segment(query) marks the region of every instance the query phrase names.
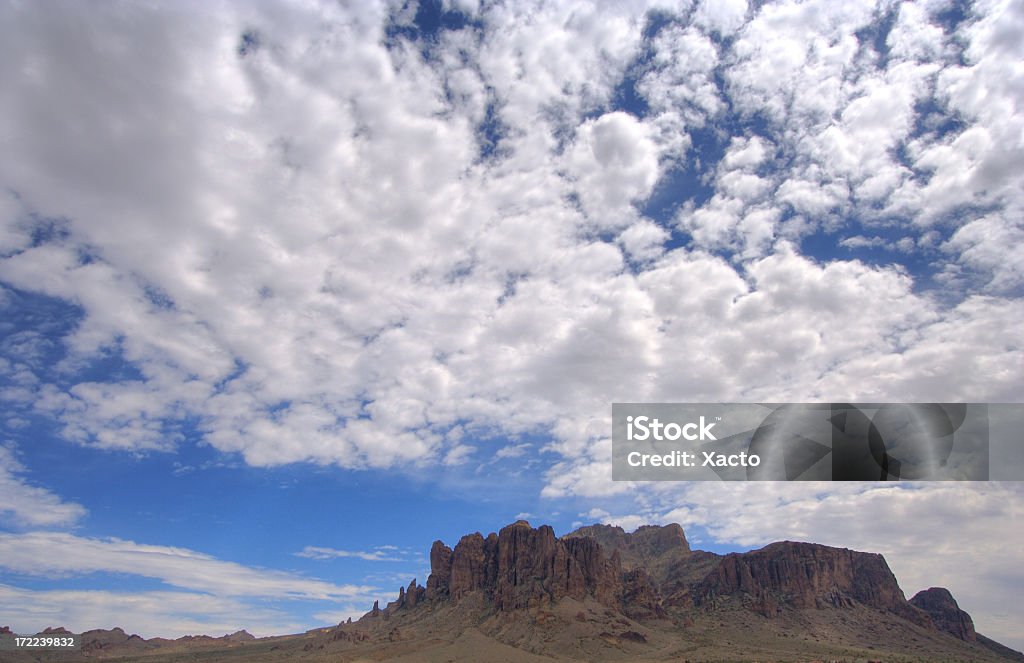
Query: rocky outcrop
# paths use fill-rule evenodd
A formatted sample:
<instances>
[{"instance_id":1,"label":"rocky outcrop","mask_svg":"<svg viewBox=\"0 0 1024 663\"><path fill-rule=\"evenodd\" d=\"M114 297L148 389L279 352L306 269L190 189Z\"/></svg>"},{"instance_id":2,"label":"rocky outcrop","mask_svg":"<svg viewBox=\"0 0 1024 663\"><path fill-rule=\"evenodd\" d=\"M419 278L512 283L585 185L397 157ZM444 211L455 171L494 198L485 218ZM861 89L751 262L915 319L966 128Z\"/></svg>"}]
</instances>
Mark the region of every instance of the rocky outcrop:
<instances>
[{"instance_id":1,"label":"rocky outcrop","mask_svg":"<svg viewBox=\"0 0 1024 663\"><path fill-rule=\"evenodd\" d=\"M605 605L617 606L620 602L623 589L622 584L622 568L621 559L618 553L613 553L610 558L596 541L587 538L561 539L559 544L564 546L568 553L571 568L578 567L583 583L581 593L576 586L572 587L574 593L566 593L579 599L589 594Z\"/></svg>"},{"instance_id":2,"label":"rocky outcrop","mask_svg":"<svg viewBox=\"0 0 1024 663\"><path fill-rule=\"evenodd\" d=\"M620 598L623 613L634 619L646 619L662 617L666 614L662 604L662 598L651 578L643 568L634 568L624 573Z\"/></svg>"},{"instance_id":3,"label":"rocky outcrop","mask_svg":"<svg viewBox=\"0 0 1024 663\"><path fill-rule=\"evenodd\" d=\"M224 636L222 639L231 642L245 642L255 640L255 636L249 633L245 630L241 630Z\"/></svg>"},{"instance_id":4,"label":"rocky outcrop","mask_svg":"<svg viewBox=\"0 0 1024 663\"><path fill-rule=\"evenodd\" d=\"M493 582L492 575L495 570L493 555L495 541L491 539L486 540L479 533L463 536L453 550L450 567L445 571L450 578L448 590L450 598L456 602L468 593L481 589Z\"/></svg>"},{"instance_id":5,"label":"rocky outcrop","mask_svg":"<svg viewBox=\"0 0 1024 663\"><path fill-rule=\"evenodd\" d=\"M120 626L109 630L99 629L84 632L81 636L82 650L86 652L137 650L146 647L147 641L137 634L128 635ZM199 636L211 641L214 639L207 636Z\"/></svg>"},{"instance_id":6,"label":"rocky outcrop","mask_svg":"<svg viewBox=\"0 0 1024 663\"><path fill-rule=\"evenodd\" d=\"M606 605L618 606L622 591L621 563L618 557L609 558L595 540L585 537L558 539L549 525L534 529L527 521L518 521L485 538L479 532L464 536L452 551L438 541L431 550L431 572L424 595L427 600L445 597L456 603L469 593L482 591L500 611L509 611L538 605L568 597L581 600L590 595Z\"/></svg>"},{"instance_id":7,"label":"rocky outcrop","mask_svg":"<svg viewBox=\"0 0 1024 663\"><path fill-rule=\"evenodd\" d=\"M426 589L426 599L435 600L449 595L451 567L452 549L439 540L433 543L430 553L431 574L428 578Z\"/></svg>"},{"instance_id":8,"label":"rocky outcrop","mask_svg":"<svg viewBox=\"0 0 1024 663\"><path fill-rule=\"evenodd\" d=\"M909 604L884 558L880 554L865 553L808 543L780 542L746 553L733 553L723 557L718 567L704 578L691 592L696 605L713 605L721 597L742 597L750 608L768 617L775 616L784 606L800 609L831 607L838 608L851 607L857 603L897 614L921 625L931 625L928 616Z\"/></svg>"},{"instance_id":9,"label":"rocky outcrop","mask_svg":"<svg viewBox=\"0 0 1024 663\"><path fill-rule=\"evenodd\" d=\"M425 588L417 584L416 579L413 579L404 594L404 600L401 607L413 608L422 601L426 593Z\"/></svg>"},{"instance_id":10,"label":"rocky outcrop","mask_svg":"<svg viewBox=\"0 0 1024 663\"><path fill-rule=\"evenodd\" d=\"M682 528L677 524L662 526L642 526L632 533L626 533L621 527L599 524L582 527L567 535L566 538L588 538L596 541L609 553L618 551L624 569L629 570L640 567L659 582L666 580L668 567L689 555L691 551Z\"/></svg>"},{"instance_id":11,"label":"rocky outcrop","mask_svg":"<svg viewBox=\"0 0 1024 663\"><path fill-rule=\"evenodd\" d=\"M969 614L959 608L958 604L946 588L934 587L917 593L909 602L914 606L927 613L936 627L964 641L973 642L977 641L977 635L975 631L973 621Z\"/></svg>"},{"instance_id":12,"label":"rocky outcrop","mask_svg":"<svg viewBox=\"0 0 1024 663\"><path fill-rule=\"evenodd\" d=\"M414 578L410 583L408 587L400 587L398 599L392 602L387 605L383 612L390 614L400 609L410 609L414 608L425 599L427 592L426 588L419 586Z\"/></svg>"},{"instance_id":13,"label":"rocky outcrop","mask_svg":"<svg viewBox=\"0 0 1024 663\"><path fill-rule=\"evenodd\" d=\"M651 557L659 556L667 551L690 552L690 548L684 532L680 525L674 523L664 526L645 525L640 527L634 532L626 537L629 546L642 556Z\"/></svg>"}]
</instances>

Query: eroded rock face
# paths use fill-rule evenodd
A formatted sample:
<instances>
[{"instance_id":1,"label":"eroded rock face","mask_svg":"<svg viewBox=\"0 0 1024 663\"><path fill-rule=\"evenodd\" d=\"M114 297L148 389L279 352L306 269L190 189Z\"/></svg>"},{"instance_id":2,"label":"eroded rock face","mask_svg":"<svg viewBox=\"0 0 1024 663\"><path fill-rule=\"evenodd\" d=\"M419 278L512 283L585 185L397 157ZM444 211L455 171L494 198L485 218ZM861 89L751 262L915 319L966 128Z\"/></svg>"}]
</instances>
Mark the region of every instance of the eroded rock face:
<instances>
[{"instance_id":1,"label":"eroded rock face","mask_svg":"<svg viewBox=\"0 0 1024 663\"><path fill-rule=\"evenodd\" d=\"M911 604L927 613L937 628L965 641L976 642L977 636L972 619L969 614L959 608L958 604L946 588L934 587L917 593L910 601Z\"/></svg>"},{"instance_id":2,"label":"eroded rock face","mask_svg":"<svg viewBox=\"0 0 1024 663\"><path fill-rule=\"evenodd\" d=\"M431 573L425 595L428 600L447 595L454 603L473 591L483 591L498 610L507 611L528 607L568 597L581 600L590 595L606 605L618 605L622 590L621 565L617 557L609 558L596 541L588 538L558 539L549 525L534 529L525 521L518 521L485 538L478 533L467 535L450 551L439 542L434 544L431 554Z\"/></svg>"},{"instance_id":3,"label":"eroded rock face","mask_svg":"<svg viewBox=\"0 0 1024 663\"><path fill-rule=\"evenodd\" d=\"M725 555L717 569L700 583L695 596L698 604L718 596L740 593L755 596L768 592L785 598L787 603L798 608L819 608L828 605L839 607L850 605L858 598L858 588L879 580L895 585L895 580L882 559L871 560L866 564L851 551L810 544L785 542L747 553ZM877 590L864 591L867 604L887 608L893 607L895 600L904 598L896 586L895 591L881 591L882 596L872 596ZM858 578L858 570L871 577L866 579Z\"/></svg>"},{"instance_id":4,"label":"eroded rock face","mask_svg":"<svg viewBox=\"0 0 1024 663\"><path fill-rule=\"evenodd\" d=\"M662 604L662 597L647 572L641 567L624 572L621 595L621 604L623 613L634 619L645 619L662 617L666 614Z\"/></svg>"},{"instance_id":5,"label":"eroded rock face","mask_svg":"<svg viewBox=\"0 0 1024 663\"><path fill-rule=\"evenodd\" d=\"M496 607L500 610L511 610L528 607L546 599L556 600L564 596L583 598L585 591L585 583L581 570L564 545L557 540L552 529L547 525L534 530L526 521L519 521L500 530L497 538L496 561L497 569L496 580L491 590Z\"/></svg>"},{"instance_id":6,"label":"eroded rock face","mask_svg":"<svg viewBox=\"0 0 1024 663\"><path fill-rule=\"evenodd\" d=\"M616 552L610 558L597 541L589 538L566 538L559 541L565 548L579 570L583 583L583 593L566 594L575 598L581 598L588 594L595 598L604 605L617 606L620 602L623 590L623 578L621 558Z\"/></svg>"},{"instance_id":7,"label":"eroded rock face","mask_svg":"<svg viewBox=\"0 0 1024 663\"><path fill-rule=\"evenodd\" d=\"M442 542L438 540L433 543L430 553L431 574L428 579L426 589L426 596L428 600L433 600L449 594L452 550Z\"/></svg>"},{"instance_id":8,"label":"eroded rock face","mask_svg":"<svg viewBox=\"0 0 1024 663\"><path fill-rule=\"evenodd\" d=\"M629 569L639 566L650 566L666 555L681 556L691 551L682 528L677 524L662 526L642 526L632 533L626 533L621 527L609 525L598 524L579 528L565 538L586 538L595 539L607 552L618 551L621 555L624 568Z\"/></svg>"},{"instance_id":9,"label":"eroded rock face","mask_svg":"<svg viewBox=\"0 0 1024 663\"><path fill-rule=\"evenodd\" d=\"M882 555L807 543L779 542L755 551L725 555L716 569L693 589L694 602L698 605L713 603L717 597L741 595L747 598L751 608L770 618L784 607L804 608L850 607L857 603L894 613L924 626L931 623L926 615L909 604Z\"/></svg>"},{"instance_id":10,"label":"eroded rock face","mask_svg":"<svg viewBox=\"0 0 1024 663\"><path fill-rule=\"evenodd\" d=\"M488 585L488 573L493 565L492 559L493 551L493 546L478 533L463 536L454 549L451 558L449 592L451 599L456 602L467 593L484 588Z\"/></svg>"},{"instance_id":11,"label":"eroded rock face","mask_svg":"<svg viewBox=\"0 0 1024 663\"><path fill-rule=\"evenodd\" d=\"M652 556L656 556L666 551L676 550L690 553L690 547L681 526L674 523L664 526L656 526L648 525L639 527L633 534L627 534L627 540L633 549Z\"/></svg>"}]
</instances>

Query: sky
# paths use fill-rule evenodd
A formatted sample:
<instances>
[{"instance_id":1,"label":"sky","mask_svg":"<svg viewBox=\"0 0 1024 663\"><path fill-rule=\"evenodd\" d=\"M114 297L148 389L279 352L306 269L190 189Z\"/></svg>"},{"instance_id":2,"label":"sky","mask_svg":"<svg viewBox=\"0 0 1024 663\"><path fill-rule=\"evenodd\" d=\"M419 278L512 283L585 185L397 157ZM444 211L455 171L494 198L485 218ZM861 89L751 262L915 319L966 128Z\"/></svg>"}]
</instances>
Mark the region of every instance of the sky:
<instances>
[{"instance_id":1,"label":"sky","mask_svg":"<svg viewBox=\"0 0 1024 663\"><path fill-rule=\"evenodd\" d=\"M927 586L947 586L987 636L1023 649L1024 485L1017 483L760 483L612 482L610 431L612 402L1022 402L1024 386L1024 1L562 1L28 2L0 0L0 584L0 622L24 633L59 624L76 631L117 626L146 637L247 630L258 635L296 632L358 616L414 579L426 583L429 545L525 518L563 534L582 524L682 524L694 548L739 552L787 538L884 553L908 597Z\"/></svg>"}]
</instances>

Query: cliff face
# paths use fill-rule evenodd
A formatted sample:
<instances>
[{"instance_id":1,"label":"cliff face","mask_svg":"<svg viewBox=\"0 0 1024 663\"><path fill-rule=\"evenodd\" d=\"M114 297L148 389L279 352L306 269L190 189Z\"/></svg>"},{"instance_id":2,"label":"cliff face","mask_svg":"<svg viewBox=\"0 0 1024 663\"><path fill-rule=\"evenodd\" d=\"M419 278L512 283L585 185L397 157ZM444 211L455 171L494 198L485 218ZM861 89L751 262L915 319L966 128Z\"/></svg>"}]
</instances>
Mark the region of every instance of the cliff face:
<instances>
[{"instance_id":1,"label":"cliff face","mask_svg":"<svg viewBox=\"0 0 1024 663\"><path fill-rule=\"evenodd\" d=\"M676 523L664 526L642 526L632 533L626 533L621 527L606 525L594 525L583 527L567 535L566 539L579 538L593 539L598 542L607 552L619 554L624 570L643 569L657 584L663 584L670 579L670 570L672 566L688 558L692 554L682 528Z\"/></svg>"},{"instance_id":2,"label":"cliff face","mask_svg":"<svg viewBox=\"0 0 1024 663\"><path fill-rule=\"evenodd\" d=\"M534 529L526 521L518 521L485 538L478 534L465 535L451 551L442 542L435 542L431 552L431 572L427 585L426 595L428 599L444 598L456 603L470 592L479 591L485 593L497 609L505 611L530 607L567 597L581 600L590 595L606 605L617 605L622 588L621 563L617 557L609 558L595 540L587 538L557 539L549 525Z\"/></svg>"},{"instance_id":3,"label":"cliff face","mask_svg":"<svg viewBox=\"0 0 1024 663\"><path fill-rule=\"evenodd\" d=\"M973 621L969 614L959 608L957 603L949 591L944 588L931 588L918 593L910 600L911 604L927 613L937 628L965 641L974 642L978 639L974 627Z\"/></svg>"},{"instance_id":4,"label":"cliff face","mask_svg":"<svg viewBox=\"0 0 1024 663\"><path fill-rule=\"evenodd\" d=\"M696 605L708 605L725 596L741 596L747 599L751 608L766 616L774 616L786 607L802 609L845 608L860 604L896 614L922 625L931 625L927 615L909 604L882 555L806 543L780 542L747 553L726 555L715 569L691 590Z\"/></svg>"}]
</instances>

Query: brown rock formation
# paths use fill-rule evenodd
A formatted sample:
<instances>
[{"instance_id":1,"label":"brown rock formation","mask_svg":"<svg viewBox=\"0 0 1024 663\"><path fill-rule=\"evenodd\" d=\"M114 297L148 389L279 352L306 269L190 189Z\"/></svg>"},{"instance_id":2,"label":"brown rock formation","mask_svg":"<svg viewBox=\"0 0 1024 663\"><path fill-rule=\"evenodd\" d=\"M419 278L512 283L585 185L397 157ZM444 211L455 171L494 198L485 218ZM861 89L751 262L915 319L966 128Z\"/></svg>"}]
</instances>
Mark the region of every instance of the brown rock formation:
<instances>
[{"instance_id":1,"label":"brown rock formation","mask_svg":"<svg viewBox=\"0 0 1024 663\"><path fill-rule=\"evenodd\" d=\"M616 551L620 554L623 566L626 570L643 566L651 575L661 575L654 570L664 571L663 567L688 555L691 551L682 529L677 523L664 526L642 526L632 533L626 533L621 527L599 524L582 527L566 536L566 538L588 538L596 540L607 552Z\"/></svg>"},{"instance_id":2,"label":"brown rock formation","mask_svg":"<svg viewBox=\"0 0 1024 663\"><path fill-rule=\"evenodd\" d=\"M428 578L426 590L426 598L431 601L448 595L450 586L452 558L453 550L438 540L433 543L430 553L431 574Z\"/></svg>"},{"instance_id":3,"label":"brown rock formation","mask_svg":"<svg viewBox=\"0 0 1024 663\"><path fill-rule=\"evenodd\" d=\"M457 601L467 593L484 588L492 569L484 566L491 560L494 546L490 539L486 540L477 532L463 537L453 550L451 558L451 564L446 573L450 577L449 586L449 595L453 601Z\"/></svg>"},{"instance_id":4,"label":"brown rock formation","mask_svg":"<svg viewBox=\"0 0 1024 663\"><path fill-rule=\"evenodd\" d=\"M621 564L618 557L609 558L595 540L584 537L558 539L549 525L534 529L525 521L518 521L485 538L478 533L464 536L452 551L439 542L434 543L431 553L431 572L424 595L428 601L446 596L455 603L471 592L482 591L498 610L506 611L529 607L569 597L581 600L590 594L605 605L617 605L621 592Z\"/></svg>"},{"instance_id":5,"label":"brown rock formation","mask_svg":"<svg viewBox=\"0 0 1024 663\"><path fill-rule=\"evenodd\" d=\"M661 596L651 578L643 568L635 568L623 573L623 579L621 597L622 612L633 619L645 619L661 617L666 614L662 604Z\"/></svg>"},{"instance_id":6,"label":"brown rock formation","mask_svg":"<svg viewBox=\"0 0 1024 663\"><path fill-rule=\"evenodd\" d=\"M255 640L254 636L245 630L241 630L224 636L222 639L232 642L245 642Z\"/></svg>"},{"instance_id":7,"label":"brown rock formation","mask_svg":"<svg viewBox=\"0 0 1024 663\"><path fill-rule=\"evenodd\" d=\"M913 605L927 613L936 627L964 641L975 642L977 638L972 619L969 614L959 608L958 604L946 588L934 587L917 593L909 602Z\"/></svg>"},{"instance_id":8,"label":"brown rock formation","mask_svg":"<svg viewBox=\"0 0 1024 663\"><path fill-rule=\"evenodd\" d=\"M712 605L718 597L739 596L746 599L752 609L771 618L785 606L801 609L833 607L838 608L851 607L856 603L895 613L916 623L930 625L927 615L908 604L894 576L881 555L806 543L779 542L755 551L725 555L716 569L694 588L693 597L697 605Z\"/></svg>"}]
</instances>

